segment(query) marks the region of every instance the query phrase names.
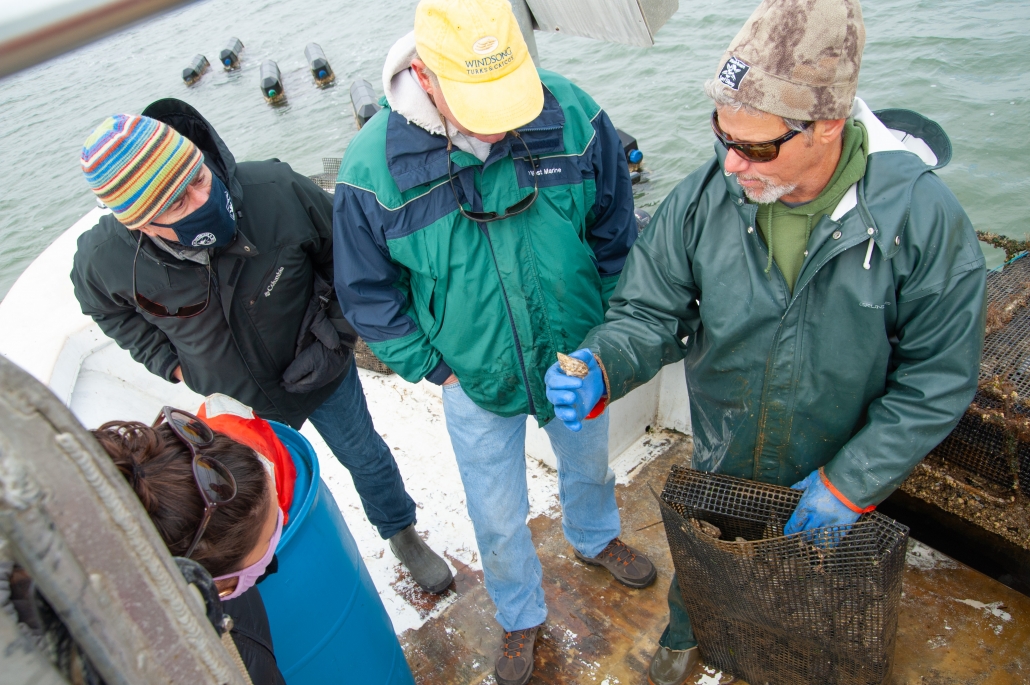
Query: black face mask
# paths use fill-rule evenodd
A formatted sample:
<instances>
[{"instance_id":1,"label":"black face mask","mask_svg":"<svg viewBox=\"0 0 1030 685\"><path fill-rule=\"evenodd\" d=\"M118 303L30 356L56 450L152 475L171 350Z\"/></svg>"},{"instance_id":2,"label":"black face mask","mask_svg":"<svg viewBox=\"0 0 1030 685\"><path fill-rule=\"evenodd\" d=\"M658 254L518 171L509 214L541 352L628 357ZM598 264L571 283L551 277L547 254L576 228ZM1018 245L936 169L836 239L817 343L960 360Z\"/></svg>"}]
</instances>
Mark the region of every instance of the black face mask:
<instances>
[{"instance_id":1,"label":"black face mask","mask_svg":"<svg viewBox=\"0 0 1030 685\"><path fill-rule=\"evenodd\" d=\"M227 245L232 242L236 231L236 218L230 195L222 181L212 171L211 176L211 187L208 200L200 207L187 216L171 224L151 223L155 226L171 228L175 233L180 244L191 247L217 247Z\"/></svg>"}]
</instances>

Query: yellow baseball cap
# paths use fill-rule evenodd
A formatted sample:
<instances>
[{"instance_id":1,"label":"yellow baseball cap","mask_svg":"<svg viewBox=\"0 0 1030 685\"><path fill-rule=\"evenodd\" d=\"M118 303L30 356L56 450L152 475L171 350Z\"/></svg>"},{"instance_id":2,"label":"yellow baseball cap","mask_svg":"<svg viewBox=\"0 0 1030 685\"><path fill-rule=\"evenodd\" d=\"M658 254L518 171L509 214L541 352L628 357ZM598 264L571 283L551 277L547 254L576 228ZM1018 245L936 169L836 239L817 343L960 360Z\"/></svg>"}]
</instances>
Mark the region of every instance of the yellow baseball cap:
<instances>
[{"instance_id":1,"label":"yellow baseball cap","mask_svg":"<svg viewBox=\"0 0 1030 685\"><path fill-rule=\"evenodd\" d=\"M487 135L503 133L525 125L539 116L543 106L543 89L534 63L508 0L422 0L417 7L414 28L416 47L419 56L438 78L447 104L457 120L472 132Z\"/></svg>"}]
</instances>

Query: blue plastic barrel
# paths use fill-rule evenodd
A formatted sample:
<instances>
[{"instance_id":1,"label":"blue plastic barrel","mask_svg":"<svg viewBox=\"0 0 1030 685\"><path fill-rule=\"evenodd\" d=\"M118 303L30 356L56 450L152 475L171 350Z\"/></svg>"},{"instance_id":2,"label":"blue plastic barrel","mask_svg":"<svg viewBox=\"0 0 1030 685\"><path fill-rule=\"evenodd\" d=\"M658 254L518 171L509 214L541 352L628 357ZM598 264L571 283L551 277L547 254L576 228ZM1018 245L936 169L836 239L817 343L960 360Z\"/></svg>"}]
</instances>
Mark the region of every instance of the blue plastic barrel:
<instances>
[{"instance_id":1,"label":"blue plastic barrel","mask_svg":"<svg viewBox=\"0 0 1030 685\"><path fill-rule=\"evenodd\" d=\"M288 523L277 546L278 570L258 586L268 612L276 660L288 685L319 685L342 682L370 685L415 685L389 617L333 496L320 478L318 461L312 446L298 431L272 421L273 429L294 458L297 476Z\"/></svg>"}]
</instances>

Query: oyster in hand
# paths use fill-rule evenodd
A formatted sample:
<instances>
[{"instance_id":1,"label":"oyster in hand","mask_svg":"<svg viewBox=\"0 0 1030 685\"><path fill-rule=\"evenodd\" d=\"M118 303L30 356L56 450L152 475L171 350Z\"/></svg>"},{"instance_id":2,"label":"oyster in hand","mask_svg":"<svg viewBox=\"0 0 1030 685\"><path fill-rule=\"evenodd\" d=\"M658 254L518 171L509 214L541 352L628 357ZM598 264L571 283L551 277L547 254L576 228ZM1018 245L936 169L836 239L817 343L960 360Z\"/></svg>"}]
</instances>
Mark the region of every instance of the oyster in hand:
<instances>
[{"instance_id":1,"label":"oyster in hand","mask_svg":"<svg viewBox=\"0 0 1030 685\"><path fill-rule=\"evenodd\" d=\"M567 375L571 377L581 378L585 378L588 374L589 369L586 363L578 359L561 353L557 353L557 357L561 370Z\"/></svg>"}]
</instances>

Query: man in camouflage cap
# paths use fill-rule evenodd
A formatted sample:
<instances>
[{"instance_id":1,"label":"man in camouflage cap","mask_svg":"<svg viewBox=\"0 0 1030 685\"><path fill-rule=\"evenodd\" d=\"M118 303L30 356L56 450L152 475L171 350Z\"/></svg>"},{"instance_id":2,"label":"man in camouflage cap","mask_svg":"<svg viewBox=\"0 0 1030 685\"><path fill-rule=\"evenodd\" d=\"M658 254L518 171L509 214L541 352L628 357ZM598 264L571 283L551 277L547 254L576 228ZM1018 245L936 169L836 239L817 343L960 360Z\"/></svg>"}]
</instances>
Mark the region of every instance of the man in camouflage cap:
<instances>
[{"instance_id":1,"label":"man in camouflage cap","mask_svg":"<svg viewBox=\"0 0 1030 685\"><path fill-rule=\"evenodd\" d=\"M610 401L651 379L663 366L684 358L694 436L693 468L794 487L805 492L783 532L788 535L826 526L848 526L885 499L954 427L975 393L984 326L985 267L973 228L955 197L932 171L950 161L950 142L938 125L913 112L889 109L875 114L855 95L865 34L859 0L764 0L734 39L704 89L715 104L711 122L716 139L715 156L673 189L632 249L603 324L590 332L582 344L602 365L596 372ZM700 658L687 609L700 611L697 593L686 579L671 582L670 619L648 672L651 685L684 683ZM574 427L594 403L590 379L572 379L553 368L548 374L548 393L558 417Z\"/></svg>"}]
</instances>

